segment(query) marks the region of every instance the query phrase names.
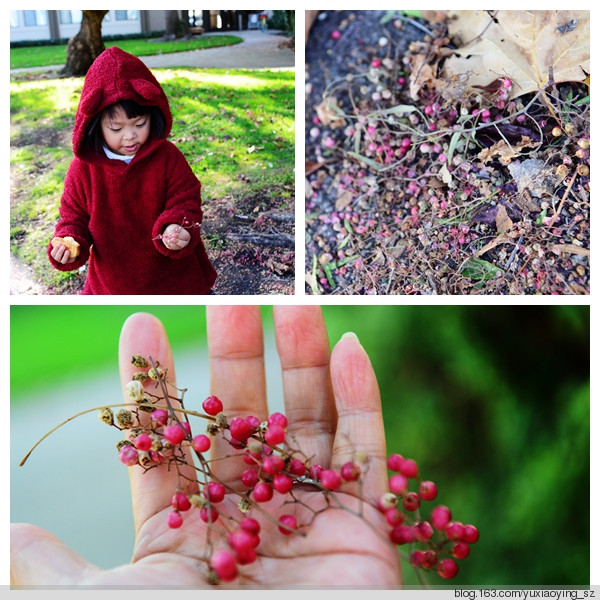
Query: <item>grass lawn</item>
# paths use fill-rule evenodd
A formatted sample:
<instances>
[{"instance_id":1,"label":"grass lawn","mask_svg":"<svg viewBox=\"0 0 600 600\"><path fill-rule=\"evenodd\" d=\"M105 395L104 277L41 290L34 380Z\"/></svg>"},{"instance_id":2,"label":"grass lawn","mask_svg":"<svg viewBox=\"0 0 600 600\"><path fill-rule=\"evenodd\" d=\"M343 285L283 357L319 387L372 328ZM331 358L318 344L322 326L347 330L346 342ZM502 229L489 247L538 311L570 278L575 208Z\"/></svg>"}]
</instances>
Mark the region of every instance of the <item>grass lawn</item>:
<instances>
[{"instance_id":1,"label":"grass lawn","mask_svg":"<svg viewBox=\"0 0 600 600\"><path fill-rule=\"evenodd\" d=\"M218 198L258 195L293 202L294 180L294 73L239 70L201 70L186 68L178 69L153 70L168 96L174 117L170 138L183 152L200 181L205 205ZM71 135L83 78L59 79L32 78L24 76L19 79L13 77L10 86L11 138L11 252L31 267L46 286L66 286L76 272L63 273L49 268L45 250L59 216L58 210L65 174L72 158Z\"/></svg>"},{"instance_id":2,"label":"grass lawn","mask_svg":"<svg viewBox=\"0 0 600 600\"><path fill-rule=\"evenodd\" d=\"M132 39L109 42L104 43L106 47L118 46L125 51L138 56L147 56L162 53L171 53L238 44L243 40L237 36L227 35L202 36L192 39L167 42L160 42L155 39ZM66 60L66 44L60 45L35 46L14 48L10 48L10 69L25 68L65 64Z\"/></svg>"}]
</instances>

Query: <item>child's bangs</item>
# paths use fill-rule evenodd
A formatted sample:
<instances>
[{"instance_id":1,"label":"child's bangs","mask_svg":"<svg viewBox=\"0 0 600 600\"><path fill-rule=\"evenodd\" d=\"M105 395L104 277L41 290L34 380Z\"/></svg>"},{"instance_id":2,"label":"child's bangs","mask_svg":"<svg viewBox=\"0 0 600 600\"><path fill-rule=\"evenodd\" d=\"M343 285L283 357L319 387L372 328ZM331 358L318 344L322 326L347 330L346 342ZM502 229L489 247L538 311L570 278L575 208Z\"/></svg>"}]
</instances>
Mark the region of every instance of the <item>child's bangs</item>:
<instances>
[{"instance_id":1,"label":"child's bangs","mask_svg":"<svg viewBox=\"0 0 600 600\"><path fill-rule=\"evenodd\" d=\"M105 108L105 114L111 119L113 118L118 108L121 108L129 119L147 115L150 113L150 108L143 106L132 100L122 100Z\"/></svg>"}]
</instances>

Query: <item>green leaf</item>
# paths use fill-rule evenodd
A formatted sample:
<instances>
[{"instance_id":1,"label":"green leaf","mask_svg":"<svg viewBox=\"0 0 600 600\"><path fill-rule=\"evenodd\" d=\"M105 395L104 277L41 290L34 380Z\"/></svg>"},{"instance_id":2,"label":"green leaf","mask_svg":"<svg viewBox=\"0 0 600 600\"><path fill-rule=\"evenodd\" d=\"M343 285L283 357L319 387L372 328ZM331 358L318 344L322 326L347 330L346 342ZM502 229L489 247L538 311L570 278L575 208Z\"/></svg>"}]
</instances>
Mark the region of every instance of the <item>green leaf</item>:
<instances>
[{"instance_id":1,"label":"green leaf","mask_svg":"<svg viewBox=\"0 0 600 600\"><path fill-rule=\"evenodd\" d=\"M456 131L452 136L449 145L447 156L447 163L451 163L453 156L454 152L458 146L462 135L462 131Z\"/></svg>"},{"instance_id":2,"label":"green leaf","mask_svg":"<svg viewBox=\"0 0 600 600\"><path fill-rule=\"evenodd\" d=\"M323 266L323 270L332 289L336 287L335 281L333 279L331 271L329 264L324 264Z\"/></svg>"},{"instance_id":3,"label":"green leaf","mask_svg":"<svg viewBox=\"0 0 600 600\"><path fill-rule=\"evenodd\" d=\"M362 162L363 162L372 168L377 171L381 170L382 166L378 163L356 152L348 151L348 155L353 157Z\"/></svg>"},{"instance_id":4,"label":"green leaf","mask_svg":"<svg viewBox=\"0 0 600 600\"><path fill-rule=\"evenodd\" d=\"M461 275L474 281L485 281L495 279L500 275L504 275L504 270L487 261L479 259L470 259L465 264L461 272Z\"/></svg>"}]
</instances>

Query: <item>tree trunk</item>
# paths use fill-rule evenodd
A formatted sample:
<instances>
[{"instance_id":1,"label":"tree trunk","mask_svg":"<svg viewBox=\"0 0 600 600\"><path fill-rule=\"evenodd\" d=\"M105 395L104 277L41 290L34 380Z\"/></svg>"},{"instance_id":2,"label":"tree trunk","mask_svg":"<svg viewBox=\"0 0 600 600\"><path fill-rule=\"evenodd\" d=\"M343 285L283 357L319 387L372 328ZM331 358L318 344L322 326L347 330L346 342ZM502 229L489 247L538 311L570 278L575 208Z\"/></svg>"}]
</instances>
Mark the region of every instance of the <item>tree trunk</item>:
<instances>
[{"instance_id":1,"label":"tree trunk","mask_svg":"<svg viewBox=\"0 0 600 600\"><path fill-rule=\"evenodd\" d=\"M84 10L82 13L82 20L79 32L74 37L70 39L67 45L67 60L66 64L60 72L60 75L68 77L73 76L84 76L87 72L94 61L105 48L102 38L102 21L108 10Z\"/></svg>"},{"instance_id":2,"label":"tree trunk","mask_svg":"<svg viewBox=\"0 0 600 600\"><path fill-rule=\"evenodd\" d=\"M189 21L187 18L183 19L180 17L180 10L170 10L165 12L166 20L166 30L163 39L168 40L173 40L188 35L189 25ZM181 11L187 13L187 11Z\"/></svg>"}]
</instances>

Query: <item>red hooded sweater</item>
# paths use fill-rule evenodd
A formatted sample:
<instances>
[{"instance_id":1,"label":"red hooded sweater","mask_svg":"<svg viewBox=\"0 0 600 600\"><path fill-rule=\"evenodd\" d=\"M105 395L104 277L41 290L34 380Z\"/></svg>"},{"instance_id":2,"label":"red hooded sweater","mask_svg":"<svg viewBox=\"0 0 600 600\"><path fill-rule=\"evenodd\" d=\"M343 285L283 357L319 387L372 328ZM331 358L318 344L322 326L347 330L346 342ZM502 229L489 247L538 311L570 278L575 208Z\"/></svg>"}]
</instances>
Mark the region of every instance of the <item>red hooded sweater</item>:
<instances>
[{"instance_id":1,"label":"red hooded sweater","mask_svg":"<svg viewBox=\"0 0 600 600\"><path fill-rule=\"evenodd\" d=\"M86 76L76 116L72 142L75 156L67 173L60 208L60 219L55 230L55 236L72 236L80 245L80 253L75 262L64 265L50 257L52 246L48 245L48 255L55 268L65 271L79 269L89 260L87 279L82 294L208 294L217 276L209 260L201 239L199 225L202 219L200 184L183 155L172 143L166 140L172 125L172 117L166 95L158 82L142 61L116 47L104 51L95 61ZM84 142L91 120L104 109L121 100L133 100L141 105L158 107L165 117L166 125L163 139L150 138L139 149L129 164L90 150ZM169 250L158 237L169 224L185 224L199 224L188 229L192 239L182 250Z\"/></svg>"}]
</instances>

